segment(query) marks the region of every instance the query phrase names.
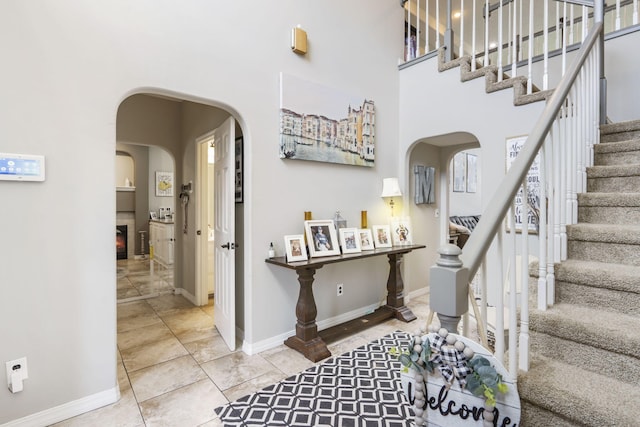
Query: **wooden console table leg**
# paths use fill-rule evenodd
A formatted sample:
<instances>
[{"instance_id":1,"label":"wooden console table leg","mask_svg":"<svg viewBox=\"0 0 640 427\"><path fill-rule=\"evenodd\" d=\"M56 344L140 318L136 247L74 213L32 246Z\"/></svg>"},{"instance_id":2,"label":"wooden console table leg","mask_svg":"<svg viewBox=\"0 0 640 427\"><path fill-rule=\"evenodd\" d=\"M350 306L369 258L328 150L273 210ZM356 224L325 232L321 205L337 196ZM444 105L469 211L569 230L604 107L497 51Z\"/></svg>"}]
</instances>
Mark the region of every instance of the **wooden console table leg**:
<instances>
[{"instance_id":1,"label":"wooden console table leg","mask_svg":"<svg viewBox=\"0 0 640 427\"><path fill-rule=\"evenodd\" d=\"M404 304L404 285L401 273L401 266L403 255L402 253L388 254L390 269L387 284L387 291L388 291L386 308L392 310L396 318L403 321L408 322L415 320L417 318L413 312L407 307Z\"/></svg>"},{"instance_id":2,"label":"wooden console table leg","mask_svg":"<svg viewBox=\"0 0 640 427\"><path fill-rule=\"evenodd\" d=\"M296 307L296 314L297 318L296 329L296 335L288 338L285 342L286 345L300 352L311 361L316 362L332 355L323 340L319 337L316 323L317 309L313 293L312 287L314 279L315 269L297 269L298 279L300 286L299 296Z\"/></svg>"}]
</instances>

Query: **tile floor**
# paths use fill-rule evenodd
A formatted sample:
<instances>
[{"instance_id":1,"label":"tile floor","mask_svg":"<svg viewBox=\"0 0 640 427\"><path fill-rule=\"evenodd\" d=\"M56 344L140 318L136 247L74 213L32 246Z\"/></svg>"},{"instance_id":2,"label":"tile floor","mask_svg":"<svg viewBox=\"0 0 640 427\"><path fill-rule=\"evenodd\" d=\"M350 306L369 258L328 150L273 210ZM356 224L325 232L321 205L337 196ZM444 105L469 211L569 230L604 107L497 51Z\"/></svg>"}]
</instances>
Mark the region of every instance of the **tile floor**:
<instances>
[{"instance_id":1,"label":"tile floor","mask_svg":"<svg viewBox=\"0 0 640 427\"><path fill-rule=\"evenodd\" d=\"M169 294L151 298L119 303L117 317L118 371L121 399L116 403L55 424L59 427L86 426L222 426L214 411L215 408L311 367L313 363L297 352L283 345L249 357L240 350L231 353L214 326L213 303L203 307L195 307L182 296ZM409 323L391 320L329 345L330 351L337 356L396 330L416 331L420 326L424 326L428 315L428 295L415 298L407 304L418 317L416 321Z\"/></svg>"},{"instance_id":2,"label":"tile floor","mask_svg":"<svg viewBox=\"0 0 640 427\"><path fill-rule=\"evenodd\" d=\"M117 296L118 302L124 302L134 300L143 297L163 295L173 293L174 289L173 268L168 268L157 262L154 262L153 271L153 277L150 273L151 270L150 261L147 257L146 259L129 259L117 260Z\"/></svg>"}]
</instances>

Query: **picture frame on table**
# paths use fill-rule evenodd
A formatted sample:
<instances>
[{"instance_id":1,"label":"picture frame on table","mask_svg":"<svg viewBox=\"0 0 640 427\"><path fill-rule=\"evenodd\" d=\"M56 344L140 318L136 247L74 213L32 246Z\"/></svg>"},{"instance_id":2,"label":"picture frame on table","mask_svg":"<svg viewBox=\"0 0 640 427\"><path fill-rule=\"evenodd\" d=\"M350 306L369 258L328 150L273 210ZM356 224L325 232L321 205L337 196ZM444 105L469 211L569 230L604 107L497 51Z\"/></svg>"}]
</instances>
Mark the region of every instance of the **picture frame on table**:
<instances>
[{"instance_id":1,"label":"picture frame on table","mask_svg":"<svg viewBox=\"0 0 640 427\"><path fill-rule=\"evenodd\" d=\"M360 238L360 246L362 251L374 250L375 249L373 237L372 233L370 229L359 229L358 234Z\"/></svg>"},{"instance_id":2,"label":"picture frame on table","mask_svg":"<svg viewBox=\"0 0 640 427\"><path fill-rule=\"evenodd\" d=\"M287 262L306 261L308 257L304 241L304 235L300 234L298 235L288 235L284 236L285 248Z\"/></svg>"},{"instance_id":3,"label":"picture frame on table","mask_svg":"<svg viewBox=\"0 0 640 427\"><path fill-rule=\"evenodd\" d=\"M344 254L351 253L361 253L360 238L357 228L340 228L339 231L339 235L340 245Z\"/></svg>"},{"instance_id":4,"label":"picture frame on table","mask_svg":"<svg viewBox=\"0 0 640 427\"><path fill-rule=\"evenodd\" d=\"M157 220L158 218L158 216L157 212L153 211L150 211L150 219L153 220Z\"/></svg>"},{"instance_id":5,"label":"picture frame on table","mask_svg":"<svg viewBox=\"0 0 640 427\"><path fill-rule=\"evenodd\" d=\"M393 245L399 246L411 244L412 233L411 222L409 217L394 217L392 221L391 228L392 239Z\"/></svg>"},{"instance_id":6,"label":"picture frame on table","mask_svg":"<svg viewBox=\"0 0 640 427\"><path fill-rule=\"evenodd\" d=\"M392 247L391 229L389 225L374 225L372 228L374 242L375 248L385 248Z\"/></svg>"},{"instance_id":7,"label":"picture frame on table","mask_svg":"<svg viewBox=\"0 0 640 427\"><path fill-rule=\"evenodd\" d=\"M304 222L309 249L309 253L310 257L318 257L336 255L341 255L336 229L333 220L309 220Z\"/></svg>"}]
</instances>

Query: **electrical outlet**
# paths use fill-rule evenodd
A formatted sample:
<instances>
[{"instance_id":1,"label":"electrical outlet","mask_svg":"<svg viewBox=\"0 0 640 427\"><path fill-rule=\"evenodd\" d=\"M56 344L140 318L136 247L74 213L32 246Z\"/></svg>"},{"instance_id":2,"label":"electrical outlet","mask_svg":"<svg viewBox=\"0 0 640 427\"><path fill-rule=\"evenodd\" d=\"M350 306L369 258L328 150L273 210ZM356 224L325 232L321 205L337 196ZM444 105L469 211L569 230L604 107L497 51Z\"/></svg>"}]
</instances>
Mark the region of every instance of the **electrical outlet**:
<instances>
[{"instance_id":1,"label":"electrical outlet","mask_svg":"<svg viewBox=\"0 0 640 427\"><path fill-rule=\"evenodd\" d=\"M26 357L21 358L7 362L6 363L7 384L9 387L11 382L10 380L12 374L18 371L21 375L22 380L26 379L28 378L27 361Z\"/></svg>"},{"instance_id":2,"label":"electrical outlet","mask_svg":"<svg viewBox=\"0 0 640 427\"><path fill-rule=\"evenodd\" d=\"M341 296L343 295L344 285L342 284L337 284L337 296Z\"/></svg>"}]
</instances>

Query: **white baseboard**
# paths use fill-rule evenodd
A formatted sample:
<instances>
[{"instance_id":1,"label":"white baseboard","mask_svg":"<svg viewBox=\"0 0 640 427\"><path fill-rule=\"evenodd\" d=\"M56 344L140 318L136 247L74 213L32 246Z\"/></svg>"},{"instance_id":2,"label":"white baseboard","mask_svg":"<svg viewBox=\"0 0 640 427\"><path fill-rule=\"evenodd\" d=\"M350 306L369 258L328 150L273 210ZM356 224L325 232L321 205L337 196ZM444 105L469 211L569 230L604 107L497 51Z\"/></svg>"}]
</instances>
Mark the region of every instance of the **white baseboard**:
<instances>
[{"instance_id":1,"label":"white baseboard","mask_svg":"<svg viewBox=\"0 0 640 427\"><path fill-rule=\"evenodd\" d=\"M175 288L175 292L174 290L175 295L181 295L183 296L193 304L198 307L198 304L195 296L184 289L182 288Z\"/></svg>"},{"instance_id":2,"label":"white baseboard","mask_svg":"<svg viewBox=\"0 0 640 427\"><path fill-rule=\"evenodd\" d=\"M0 427L24 427L47 426L73 417L99 408L117 402L120 398L119 386L116 387L55 407L3 424Z\"/></svg>"},{"instance_id":3,"label":"white baseboard","mask_svg":"<svg viewBox=\"0 0 640 427\"><path fill-rule=\"evenodd\" d=\"M412 298L416 298L429 293L429 288L430 287L426 286L419 289L413 291L408 294L408 300L407 302L411 300Z\"/></svg>"},{"instance_id":4,"label":"white baseboard","mask_svg":"<svg viewBox=\"0 0 640 427\"><path fill-rule=\"evenodd\" d=\"M380 303L376 303L369 306L364 307L327 319L317 322L318 330L323 330L357 318L370 313L380 307ZM282 344L288 337L295 335L295 329L276 336L251 344L252 343L243 342L242 349L246 354L251 355L256 354L269 349L274 348Z\"/></svg>"}]
</instances>

